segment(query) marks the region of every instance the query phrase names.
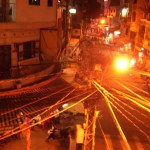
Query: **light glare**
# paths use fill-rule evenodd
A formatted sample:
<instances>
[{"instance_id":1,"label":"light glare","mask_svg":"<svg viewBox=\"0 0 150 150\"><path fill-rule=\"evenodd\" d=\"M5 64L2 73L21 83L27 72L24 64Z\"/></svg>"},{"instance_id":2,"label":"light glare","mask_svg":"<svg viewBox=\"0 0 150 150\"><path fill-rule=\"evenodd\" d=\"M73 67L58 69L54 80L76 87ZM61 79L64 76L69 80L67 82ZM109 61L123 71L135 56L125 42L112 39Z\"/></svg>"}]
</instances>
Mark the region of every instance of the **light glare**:
<instances>
[{"instance_id":1,"label":"light glare","mask_svg":"<svg viewBox=\"0 0 150 150\"><path fill-rule=\"evenodd\" d=\"M123 59L118 59L116 62L116 68L120 70L126 70L129 66L129 61L126 59L125 59L121 58Z\"/></svg>"},{"instance_id":2,"label":"light glare","mask_svg":"<svg viewBox=\"0 0 150 150\"><path fill-rule=\"evenodd\" d=\"M76 9L75 8L71 8L70 10L69 8L69 12L73 14L76 14Z\"/></svg>"}]
</instances>

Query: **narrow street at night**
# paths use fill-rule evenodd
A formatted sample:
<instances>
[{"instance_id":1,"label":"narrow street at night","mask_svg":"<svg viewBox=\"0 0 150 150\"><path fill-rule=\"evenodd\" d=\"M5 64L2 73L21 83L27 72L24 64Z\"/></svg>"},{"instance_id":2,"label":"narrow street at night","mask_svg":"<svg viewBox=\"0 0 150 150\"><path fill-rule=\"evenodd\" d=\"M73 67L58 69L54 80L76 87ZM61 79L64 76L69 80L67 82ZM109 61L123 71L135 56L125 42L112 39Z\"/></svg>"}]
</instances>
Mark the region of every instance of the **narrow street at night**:
<instances>
[{"instance_id":1,"label":"narrow street at night","mask_svg":"<svg viewBox=\"0 0 150 150\"><path fill-rule=\"evenodd\" d=\"M17 112L21 111L27 116L31 118L39 114L49 106L54 104L70 91L75 88L69 84L61 78L59 78L41 87L36 88L32 89L30 86L30 90L23 91L17 95L16 93L15 95L1 96L1 103L1 104L5 105L6 111L3 110L2 118L3 120L7 118L6 122L1 123L1 128L7 129L8 124L19 123L15 120ZM96 128L96 132L95 141L96 139L95 149L107 149L108 145L110 149L121 150L126 149L122 139L115 125L110 112L107 105L106 101L102 98L100 99L97 107L100 112L99 118L97 119ZM148 150L150 146L149 143L149 139L147 139L145 135L138 130L134 125L135 122L127 122L129 121L117 111L114 111L120 124L122 129L123 130L132 149L138 150L140 144L140 150ZM31 130L31 149L33 150L40 149L48 149L46 148L55 149L63 149L64 146L64 150L68 148L66 143L63 147L61 140L53 139L48 143L45 143L45 139L47 135L47 128L40 128L35 126L34 130ZM118 101L119 105L124 106L125 112L130 112L131 114L126 113L132 118L131 113L138 119L133 118L136 122L143 132L148 133L149 131L149 113L145 112L145 110L141 109L136 105L129 101L123 98L121 98L119 102ZM25 150L26 141L24 137L20 139L15 139L12 137L5 140L6 143L1 142L1 148L4 150L10 149L9 150L13 149L20 150L19 146L23 146ZM18 97L18 104L14 109L13 105L17 105L12 101L14 96L16 102ZM7 101L9 100L9 103L2 103L4 99ZM118 93L112 92L118 98ZM80 91L72 95L78 95L81 91ZM10 96L12 98L10 106ZM84 122L81 119L79 123ZM120 82L123 84L125 81ZM11 119L9 121L9 115ZM139 122L140 119L143 122ZM22 97L21 102L20 97ZM110 87L107 88L110 90ZM11 105L11 109L9 108ZM41 99L38 98L41 97ZM133 83L136 84L138 83Z\"/></svg>"},{"instance_id":2,"label":"narrow street at night","mask_svg":"<svg viewBox=\"0 0 150 150\"><path fill-rule=\"evenodd\" d=\"M150 150L150 0L0 0L0 150Z\"/></svg>"}]
</instances>

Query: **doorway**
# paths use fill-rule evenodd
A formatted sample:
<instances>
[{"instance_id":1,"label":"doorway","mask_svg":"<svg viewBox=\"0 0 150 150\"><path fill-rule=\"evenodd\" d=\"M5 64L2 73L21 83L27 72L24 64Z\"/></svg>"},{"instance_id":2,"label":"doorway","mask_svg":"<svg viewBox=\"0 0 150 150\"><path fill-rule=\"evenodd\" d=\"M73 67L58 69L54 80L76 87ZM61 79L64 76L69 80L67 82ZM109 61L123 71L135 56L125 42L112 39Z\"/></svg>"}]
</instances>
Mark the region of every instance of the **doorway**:
<instances>
[{"instance_id":1,"label":"doorway","mask_svg":"<svg viewBox=\"0 0 150 150\"><path fill-rule=\"evenodd\" d=\"M0 78L9 78L11 74L10 75L11 63L11 45L2 45L4 46L0 46Z\"/></svg>"}]
</instances>

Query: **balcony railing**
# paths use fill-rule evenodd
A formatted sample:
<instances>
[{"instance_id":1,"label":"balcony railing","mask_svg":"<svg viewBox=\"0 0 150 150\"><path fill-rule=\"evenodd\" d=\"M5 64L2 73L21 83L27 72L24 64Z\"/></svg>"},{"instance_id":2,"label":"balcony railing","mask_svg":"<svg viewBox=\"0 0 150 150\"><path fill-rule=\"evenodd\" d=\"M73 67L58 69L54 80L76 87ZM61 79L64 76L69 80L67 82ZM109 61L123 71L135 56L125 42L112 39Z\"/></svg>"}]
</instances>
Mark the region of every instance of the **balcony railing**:
<instances>
[{"instance_id":1,"label":"balcony railing","mask_svg":"<svg viewBox=\"0 0 150 150\"><path fill-rule=\"evenodd\" d=\"M6 71L0 71L0 78L1 80L4 79L2 80L7 79L13 79L18 78L25 77L29 75L34 74L43 70L47 68L52 65L54 64L52 63L46 63L44 64L27 65L21 65L14 67L13 67L10 69Z\"/></svg>"}]
</instances>

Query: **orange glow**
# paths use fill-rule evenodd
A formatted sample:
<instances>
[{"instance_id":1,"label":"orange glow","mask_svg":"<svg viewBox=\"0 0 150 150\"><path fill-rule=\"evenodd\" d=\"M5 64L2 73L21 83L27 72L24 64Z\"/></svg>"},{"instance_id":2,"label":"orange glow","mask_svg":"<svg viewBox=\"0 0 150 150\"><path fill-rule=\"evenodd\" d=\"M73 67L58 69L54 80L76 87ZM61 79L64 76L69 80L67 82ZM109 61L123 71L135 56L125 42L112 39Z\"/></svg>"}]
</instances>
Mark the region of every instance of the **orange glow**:
<instances>
[{"instance_id":1,"label":"orange glow","mask_svg":"<svg viewBox=\"0 0 150 150\"><path fill-rule=\"evenodd\" d=\"M116 59L115 63L116 69L121 70L127 70L128 69L130 65L129 64L129 60L126 58L119 58L117 59Z\"/></svg>"},{"instance_id":2,"label":"orange glow","mask_svg":"<svg viewBox=\"0 0 150 150\"><path fill-rule=\"evenodd\" d=\"M105 22L105 19L101 19L100 22L101 24L105 24L106 20Z\"/></svg>"},{"instance_id":3,"label":"orange glow","mask_svg":"<svg viewBox=\"0 0 150 150\"><path fill-rule=\"evenodd\" d=\"M100 23L103 24L105 23L105 19L101 19Z\"/></svg>"}]
</instances>

